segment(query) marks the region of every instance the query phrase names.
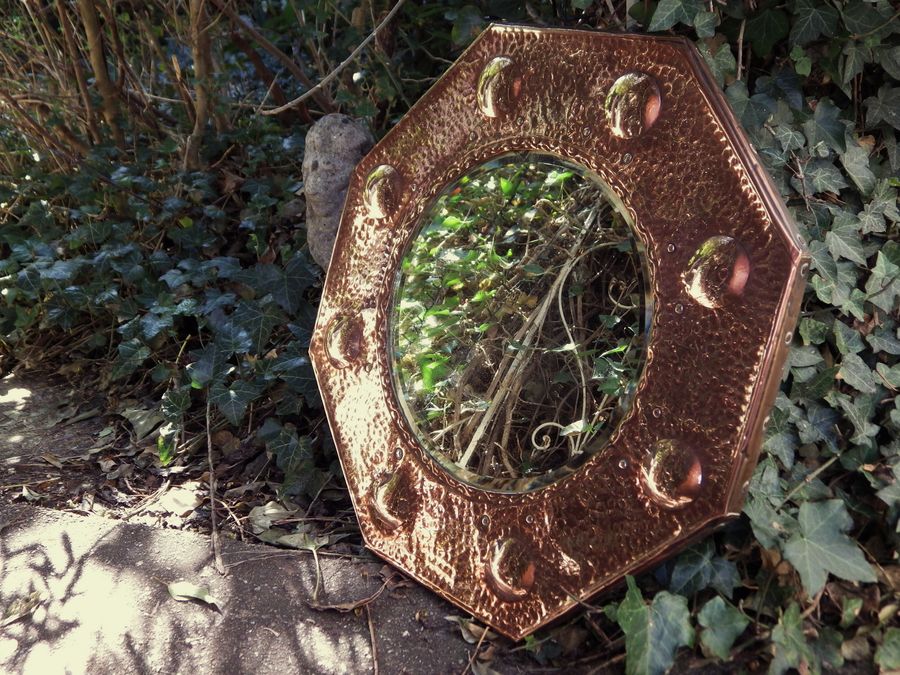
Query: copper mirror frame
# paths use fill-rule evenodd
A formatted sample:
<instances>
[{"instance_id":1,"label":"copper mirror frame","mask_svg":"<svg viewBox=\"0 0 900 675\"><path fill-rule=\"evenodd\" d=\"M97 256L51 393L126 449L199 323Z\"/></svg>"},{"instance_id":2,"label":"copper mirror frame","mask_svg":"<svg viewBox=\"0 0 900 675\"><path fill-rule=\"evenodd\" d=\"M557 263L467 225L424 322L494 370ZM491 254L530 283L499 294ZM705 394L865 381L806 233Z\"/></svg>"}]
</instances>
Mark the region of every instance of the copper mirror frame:
<instances>
[{"instance_id":1,"label":"copper mirror frame","mask_svg":"<svg viewBox=\"0 0 900 675\"><path fill-rule=\"evenodd\" d=\"M359 165L352 177L315 328L310 353L346 479L366 544L385 559L511 638L521 638L629 574L651 566L739 511L761 446L767 412L776 395L800 306L809 257L779 196L695 47L684 39L497 25L489 27ZM576 471L540 489L523 493L491 492L460 481L439 465L417 440L396 393L390 350L391 311L398 267L424 212L440 192L472 167L513 152L540 153L580 166L606 183L621 202L644 249L654 313L645 366L632 407L604 448Z\"/></svg>"}]
</instances>

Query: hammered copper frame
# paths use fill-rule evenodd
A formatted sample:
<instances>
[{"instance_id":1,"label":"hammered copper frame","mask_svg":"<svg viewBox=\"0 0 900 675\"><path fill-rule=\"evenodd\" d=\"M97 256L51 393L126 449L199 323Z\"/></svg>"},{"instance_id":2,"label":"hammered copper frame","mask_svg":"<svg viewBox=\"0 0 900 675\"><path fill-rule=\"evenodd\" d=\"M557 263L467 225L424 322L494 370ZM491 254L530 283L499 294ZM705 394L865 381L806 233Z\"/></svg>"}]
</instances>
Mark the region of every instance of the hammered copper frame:
<instances>
[{"instance_id":1,"label":"hammered copper frame","mask_svg":"<svg viewBox=\"0 0 900 675\"><path fill-rule=\"evenodd\" d=\"M520 638L622 578L655 563L739 511L760 449L766 414L776 394L802 296L809 256L778 195L693 44L681 39L495 25L486 30L357 168L352 178L310 350L335 442L365 540L370 548L429 587L512 638ZM509 152L540 152L580 165L607 183L630 215L646 253L655 312L645 368L633 406L604 449L572 474L536 491L515 494L486 491L454 479L420 446L401 410L393 384L389 347L390 313L395 274L424 209L444 187L475 165ZM673 446L688 458L689 499L670 500L655 492L647 468L655 453ZM731 252L718 279L698 278L697 259L710 242L729 242ZM618 108L607 109L625 75L637 93ZM710 298L705 283L721 291Z\"/></svg>"}]
</instances>

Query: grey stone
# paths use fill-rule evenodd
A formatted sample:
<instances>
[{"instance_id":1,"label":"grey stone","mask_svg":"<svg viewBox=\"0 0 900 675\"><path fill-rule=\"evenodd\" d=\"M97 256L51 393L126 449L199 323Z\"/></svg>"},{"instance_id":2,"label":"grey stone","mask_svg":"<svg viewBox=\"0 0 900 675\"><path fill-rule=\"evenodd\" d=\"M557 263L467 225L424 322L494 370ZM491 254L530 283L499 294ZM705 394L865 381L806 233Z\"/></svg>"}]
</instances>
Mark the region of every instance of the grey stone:
<instances>
[{"instance_id":1,"label":"grey stone","mask_svg":"<svg viewBox=\"0 0 900 675\"><path fill-rule=\"evenodd\" d=\"M363 123L343 114L330 114L319 119L310 129L306 138L303 163L304 191L306 202L306 220L309 246L312 257L322 268L327 270L345 199L350 176L356 165L374 145L374 137Z\"/></svg>"}]
</instances>

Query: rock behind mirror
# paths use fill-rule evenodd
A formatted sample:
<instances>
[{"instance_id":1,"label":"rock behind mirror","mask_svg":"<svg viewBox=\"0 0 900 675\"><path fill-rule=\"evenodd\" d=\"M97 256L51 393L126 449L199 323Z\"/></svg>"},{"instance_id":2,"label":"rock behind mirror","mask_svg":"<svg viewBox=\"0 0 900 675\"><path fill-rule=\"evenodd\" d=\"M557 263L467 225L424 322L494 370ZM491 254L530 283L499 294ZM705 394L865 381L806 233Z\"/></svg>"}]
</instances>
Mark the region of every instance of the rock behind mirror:
<instances>
[{"instance_id":1,"label":"rock behind mirror","mask_svg":"<svg viewBox=\"0 0 900 675\"><path fill-rule=\"evenodd\" d=\"M304 191L306 202L307 237L312 257L323 269L327 270L340 220L350 176L357 163L367 154L374 144L374 138L365 124L346 115L340 114L329 114L318 120L310 129L306 137L303 163Z\"/></svg>"}]
</instances>

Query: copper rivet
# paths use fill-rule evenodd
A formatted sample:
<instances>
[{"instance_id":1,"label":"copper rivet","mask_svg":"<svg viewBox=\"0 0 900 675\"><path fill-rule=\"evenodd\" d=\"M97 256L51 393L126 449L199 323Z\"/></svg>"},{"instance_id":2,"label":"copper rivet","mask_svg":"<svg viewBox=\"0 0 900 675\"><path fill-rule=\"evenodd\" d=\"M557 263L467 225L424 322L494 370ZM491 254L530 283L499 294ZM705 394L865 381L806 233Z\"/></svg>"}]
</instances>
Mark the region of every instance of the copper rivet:
<instances>
[{"instance_id":1,"label":"copper rivet","mask_svg":"<svg viewBox=\"0 0 900 675\"><path fill-rule=\"evenodd\" d=\"M394 455L397 460L402 460L404 456L404 452L403 448L399 447L397 447L394 451Z\"/></svg>"},{"instance_id":2,"label":"copper rivet","mask_svg":"<svg viewBox=\"0 0 900 675\"><path fill-rule=\"evenodd\" d=\"M652 410L652 415L653 417L658 419L662 416L662 412L661 408L657 407Z\"/></svg>"},{"instance_id":3,"label":"copper rivet","mask_svg":"<svg viewBox=\"0 0 900 675\"><path fill-rule=\"evenodd\" d=\"M666 247L666 251L669 253L674 253L676 249L676 245L673 243L669 243Z\"/></svg>"},{"instance_id":4,"label":"copper rivet","mask_svg":"<svg viewBox=\"0 0 900 675\"><path fill-rule=\"evenodd\" d=\"M681 303L676 303L674 307L674 310L676 314L682 314L684 310L684 305Z\"/></svg>"},{"instance_id":5,"label":"copper rivet","mask_svg":"<svg viewBox=\"0 0 900 675\"><path fill-rule=\"evenodd\" d=\"M525 522L530 525L534 523L535 519L533 515L532 514L528 514L525 518Z\"/></svg>"},{"instance_id":6,"label":"copper rivet","mask_svg":"<svg viewBox=\"0 0 900 675\"><path fill-rule=\"evenodd\" d=\"M623 470L627 468L628 464L628 460L624 458L619 460L618 465L619 469Z\"/></svg>"}]
</instances>

